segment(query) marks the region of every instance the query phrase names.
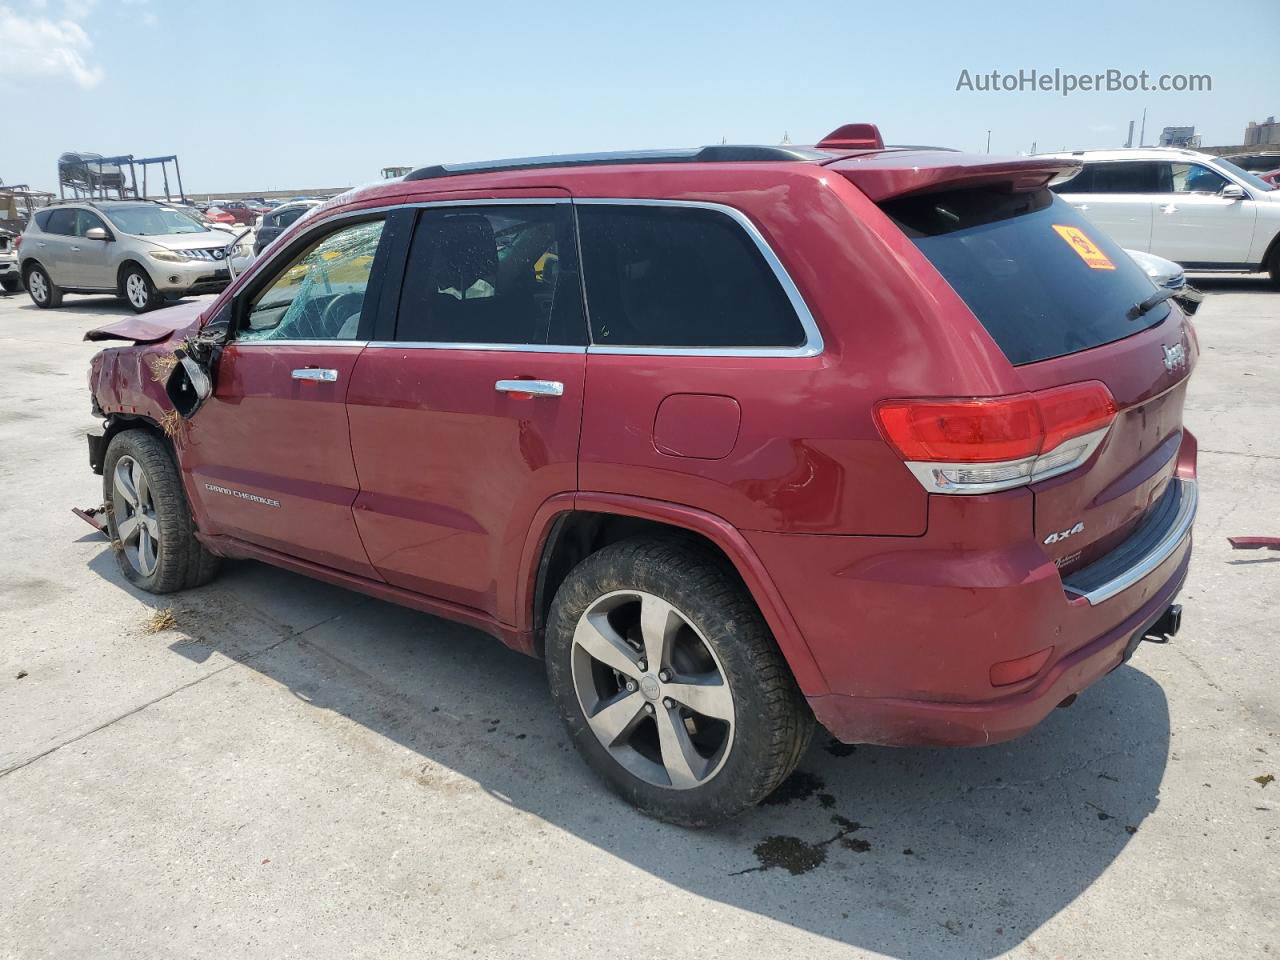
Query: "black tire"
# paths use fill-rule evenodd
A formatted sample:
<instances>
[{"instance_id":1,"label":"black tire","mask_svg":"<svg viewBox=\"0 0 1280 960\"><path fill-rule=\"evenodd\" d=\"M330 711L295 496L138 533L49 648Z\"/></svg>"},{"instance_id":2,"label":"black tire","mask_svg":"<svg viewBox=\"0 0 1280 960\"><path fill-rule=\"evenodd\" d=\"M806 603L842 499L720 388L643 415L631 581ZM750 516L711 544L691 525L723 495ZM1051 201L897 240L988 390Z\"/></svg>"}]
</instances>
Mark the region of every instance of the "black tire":
<instances>
[{"instance_id":1,"label":"black tire","mask_svg":"<svg viewBox=\"0 0 1280 960\"><path fill-rule=\"evenodd\" d=\"M164 297L158 291L146 270L135 264L128 264L120 271L118 294L135 313L145 313L164 304Z\"/></svg>"},{"instance_id":2,"label":"black tire","mask_svg":"<svg viewBox=\"0 0 1280 960\"><path fill-rule=\"evenodd\" d=\"M0 285L6 293L13 293L19 290L20 285L18 276L10 275L0 279Z\"/></svg>"},{"instance_id":3,"label":"black tire","mask_svg":"<svg viewBox=\"0 0 1280 960\"><path fill-rule=\"evenodd\" d=\"M1280 240L1274 244L1267 265L1271 281L1274 286L1280 287Z\"/></svg>"},{"instance_id":4,"label":"black tire","mask_svg":"<svg viewBox=\"0 0 1280 960\"><path fill-rule=\"evenodd\" d=\"M43 309L61 307L63 300L63 291L53 283L47 272L40 264L36 263L28 267L24 273L24 284L29 295L36 306Z\"/></svg>"},{"instance_id":5,"label":"black tire","mask_svg":"<svg viewBox=\"0 0 1280 960\"><path fill-rule=\"evenodd\" d=\"M104 502L107 506L108 529L120 569L129 582L148 592L162 594L202 585L212 580L218 571L220 559L207 551L194 536L194 522L169 445L146 429L129 429L116 434L108 445L103 468ZM146 526L158 530L158 545L148 555L154 555L154 564L142 562L143 545L128 531L122 540L120 526L137 513L127 495L116 484L117 469L127 456L126 468L141 467L147 490L143 498L151 508L142 512L151 520Z\"/></svg>"},{"instance_id":6,"label":"black tire","mask_svg":"<svg viewBox=\"0 0 1280 960\"><path fill-rule=\"evenodd\" d=\"M557 592L548 616L545 655L550 689L573 744L587 763L612 789L646 815L684 826L708 826L721 823L759 803L783 782L799 762L814 732L814 718L752 597L722 557L699 542L680 538L637 537L608 546L589 557L572 570ZM731 744L720 765L705 781L681 790L654 784L630 771L605 747L589 725L573 677L574 632L582 615L611 593L633 590L651 594L672 605L711 650L732 697L734 717Z\"/></svg>"}]
</instances>

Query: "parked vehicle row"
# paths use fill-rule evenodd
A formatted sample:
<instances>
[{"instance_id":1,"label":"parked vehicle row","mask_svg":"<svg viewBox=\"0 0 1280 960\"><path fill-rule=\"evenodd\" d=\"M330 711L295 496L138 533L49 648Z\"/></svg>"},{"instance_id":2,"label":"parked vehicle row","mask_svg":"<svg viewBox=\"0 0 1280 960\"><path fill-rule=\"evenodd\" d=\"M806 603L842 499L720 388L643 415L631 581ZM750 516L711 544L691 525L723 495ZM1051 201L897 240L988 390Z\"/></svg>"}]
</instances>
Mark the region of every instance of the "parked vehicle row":
<instances>
[{"instance_id":1,"label":"parked vehicle row","mask_svg":"<svg viewBox=\"0 0 1280 960\"><path fill-rule=\"evenodd\" d=\"M298 219L217 300L93 330L90 339L124 341L93 357L89 388L106 428L88 443L123 576L159 594L208 582L222 557L250 557L476 626L545 661L549 685L572 744L610 786L644 812L682 824L714 824L764 799L797 765L817 721L846 743L980 745L1015 738L1131 656L1142 639L1175 633L1197 499L1195 438L1182 426L1182 404L1198 345L1183 312L1108 235L1048 188L1081 167L1078 157L999 158L920 148L885 148L871 124L838 129L814 147L734 146L422 167L402 179L352 191ZM167 384L135 373L182 350ZM175 441L156 425L175 410L187 420Z\"/></svg>"}]
</instances>

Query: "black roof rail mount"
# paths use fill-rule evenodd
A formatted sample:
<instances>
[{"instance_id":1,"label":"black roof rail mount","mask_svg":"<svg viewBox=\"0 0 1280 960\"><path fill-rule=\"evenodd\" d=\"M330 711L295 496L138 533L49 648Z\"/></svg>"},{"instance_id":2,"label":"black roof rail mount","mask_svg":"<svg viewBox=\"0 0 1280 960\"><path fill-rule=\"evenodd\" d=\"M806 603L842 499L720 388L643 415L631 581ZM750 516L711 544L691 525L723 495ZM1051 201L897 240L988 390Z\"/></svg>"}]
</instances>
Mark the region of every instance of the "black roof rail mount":
<instances>
[{"instance_id":1,"label":"black roof rail mount","mask_svg":"<svg viewBox=\"0 0 1280 960\"><path fill-rule=\"evenodd\" d=\"M811 161L834 159L831 154L803 147L763 145L731 145L726 144L684 149L665 149L538 156L462 163L437 164L416 169L403 177L406 182L470 174L546 168L596 166L625 164L709 162L713 163Z\"/></svg>"}]
</instances>

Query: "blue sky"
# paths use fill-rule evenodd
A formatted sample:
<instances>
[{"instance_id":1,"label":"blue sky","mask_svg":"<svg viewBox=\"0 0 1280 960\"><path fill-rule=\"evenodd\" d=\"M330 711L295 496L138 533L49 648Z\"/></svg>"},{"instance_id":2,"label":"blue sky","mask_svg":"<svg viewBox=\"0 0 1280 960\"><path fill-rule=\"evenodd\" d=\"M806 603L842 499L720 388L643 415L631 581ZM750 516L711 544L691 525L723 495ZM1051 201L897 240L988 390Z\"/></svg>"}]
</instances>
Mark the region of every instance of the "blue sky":
<instances>
[{"instance_id":1,"label":"blue sky","mask_svg":"<svg viewBox=\"0 0 1280 960\"><path fill-rule=\"evenodd\" d=\"M728 142L812 142L844 121L877 121L888 143L930 143L984 151L989 128L992 153L1123 144L1128 120L1148 109L1148 143L1165 124L1195 124L1207 144L1239 143L1245 122L1280 113L1280 19L1274 0L1123 2L1030 3L934 2L643 3L575 2L290 2L227 0L0 0L0 98L9 104L0 121L0 178L53 189L57 155L66 150L180 156L188 191L304 189L368 182L385 166L547 153ZM1212 93L958 93L959 72L1046 70L1211 74Z\"/></svg>"}]
</instances>

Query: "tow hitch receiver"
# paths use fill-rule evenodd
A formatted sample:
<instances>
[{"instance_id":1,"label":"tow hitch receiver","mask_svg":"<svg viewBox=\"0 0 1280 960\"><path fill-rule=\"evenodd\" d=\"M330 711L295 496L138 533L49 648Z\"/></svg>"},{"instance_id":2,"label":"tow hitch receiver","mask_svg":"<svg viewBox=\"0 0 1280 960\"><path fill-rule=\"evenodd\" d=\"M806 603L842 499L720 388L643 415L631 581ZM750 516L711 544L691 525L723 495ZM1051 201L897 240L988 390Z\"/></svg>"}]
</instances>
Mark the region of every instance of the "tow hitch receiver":
<instances>
[{"instance_id":1,"label":"tow hitch receiver","mask_svg":"<svg viewBox=\"0 0 1280 960\"><path fill-rule=\"evenodd\" d=\"M1165 612L1143 635L1144 640L1161 644L1169 642L1179 631L1181 622L1182 608L1180 604L1171 604Z\"/></svg>"}]
</instances>

